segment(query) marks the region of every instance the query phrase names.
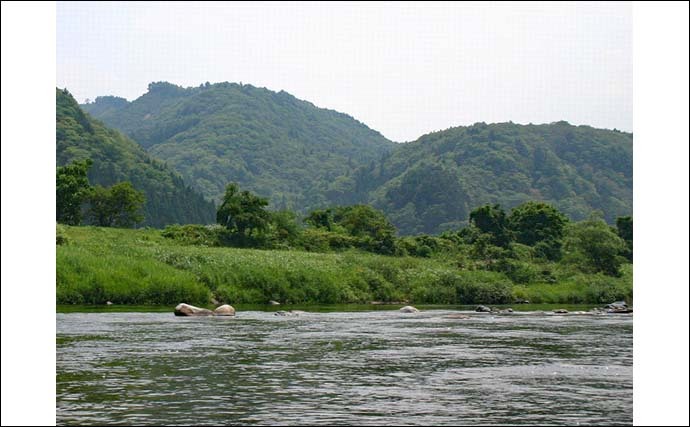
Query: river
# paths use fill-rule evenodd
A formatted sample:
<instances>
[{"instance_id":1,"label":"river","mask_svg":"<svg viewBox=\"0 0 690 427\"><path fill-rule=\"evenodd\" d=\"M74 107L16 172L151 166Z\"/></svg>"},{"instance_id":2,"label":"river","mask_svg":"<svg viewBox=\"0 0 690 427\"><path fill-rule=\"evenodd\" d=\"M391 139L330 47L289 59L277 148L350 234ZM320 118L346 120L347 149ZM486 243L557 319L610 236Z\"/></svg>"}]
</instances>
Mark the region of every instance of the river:
<instances>
[{"instance_id":1,"label":"river","mask_svg":"<svg viewBox=\"0 0 690 427\"><path fill-rule=\"evenodd\" d=\"M269 311L239 311L235 318L179 318L170 312L97 312L57 313L57 424L190 425L346 424L351 425L490 425L505 424L573 425L632 424L633 315L552 314L539 311L500 315L431 308L412 315L393 310L308 312L296 317L280 317ZM461 319L447 317L459 314L468 315Z\"/></svg>"}]
</instances>

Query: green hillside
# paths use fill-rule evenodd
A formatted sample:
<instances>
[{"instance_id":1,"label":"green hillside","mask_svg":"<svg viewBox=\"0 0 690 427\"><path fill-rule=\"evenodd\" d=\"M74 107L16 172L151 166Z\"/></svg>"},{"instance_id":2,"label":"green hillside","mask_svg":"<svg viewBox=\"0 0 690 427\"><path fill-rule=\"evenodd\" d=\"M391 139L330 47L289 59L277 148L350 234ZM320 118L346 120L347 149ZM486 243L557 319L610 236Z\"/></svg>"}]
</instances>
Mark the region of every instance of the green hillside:
<instances>
[{"instance_id":1,"label":"green hillside","mask_svg":"<svg viewBox=\"0 0 690 427\"><path fill-rule=\"evenodd\" d=\"M434 233L466 224L470 207L498 203L509 209L527 200L546 200L576 220L584 219L592 210L601 210L609 223L632 212L632 134L559 122L540 125L504 123L457 127L424 135L414 142L395 144L347 115L315 107L282 91L278 93L248 85L222 83L185 89L168 83L152 83L147 93L133 102L114 97L101 97L83 107L107 123L123 131L154 155L180 171L187 181L207 197L218 199L227 183L232 181L272 201L272 209L291 209L304 214L315 208L367 202L383 210L403 234Z\"/></svg>"},{"instance_id":2,"label":"green hillside","mask_svg":"<svg viewBox=\"0 0 690 427\"><path fill-rule=\"evenodd\" d=\"M108 128L82 111L77 103L67 90L56 89L56 157L58 166L63 166L74 160L89 158L94 161L89 173L89 183L107 186L123 181L130 181L135 188L145 193L146 201L143 212L145 217L143 225L156 226L177 223L208 223L214 221L215 211L213 203L206 200L198 193L186 186L181 177L172 171L163 163L150 157L140 146L117 131Z\"/></svg>"},{"instance_id":3,"label":"green hillside","mask_svg":"<svg viewBox=\"0 0 690 427\"><path fill-rule=\"evenodd\" d=\"M592 210L602 210L607 221L612 224L617 216L632 215L632 134L581 126L573 126L565 122L541 125L521 125L510 123L487 124L481 123L466 127L458 127L426 135L411 143L403 144L389 156L372 167L359 169L353 176L351 187L362 199L383 210L403 234L434 233L464 225L473 206L498 203L509 209L528 200L547 200L575 220L585 219Z\"/></svg>"},{"instance_id":4,"label":"green hillside","mask_svg":"<svg viewBox=\"0 0 690 427\"><path fill-rule=\"evenodd\" d=\"M292 208L303 212L312 207L323 206L341 197L342 185L336 178L347 175L360 166L368 164L393 148L395 144L351 117L331 110L318 108L285 92L276 92L248 85L222 83L185 89L168 83L152 83L147 93L130 103L114 97L101 97L83 107L107 124L121 130L156 156L171 165L208 198L218 200L228 182L235 181L243 187L276 201L273 208Z\"/></svg>"}]
</instances>

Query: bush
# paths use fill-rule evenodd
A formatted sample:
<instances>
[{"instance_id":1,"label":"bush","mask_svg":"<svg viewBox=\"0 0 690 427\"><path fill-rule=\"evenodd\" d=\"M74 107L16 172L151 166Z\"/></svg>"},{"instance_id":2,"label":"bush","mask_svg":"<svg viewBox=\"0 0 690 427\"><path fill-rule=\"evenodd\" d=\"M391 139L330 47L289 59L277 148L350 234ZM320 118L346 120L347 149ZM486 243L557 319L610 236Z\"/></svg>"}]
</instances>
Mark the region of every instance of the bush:
<instances>
[{"instance_id":1,"label":"bush","mask_svg":"<svg viewBox=\"0 0 690 427\"><path fill-rule=\"evenodd\" d=\"M56 227L56 245L63 245L69 243L69 240L66 235L65 227L61 225L58 224Z\"/></svg>"},{"instance_id":2,"label":"bush","mask_svg":"<svg viewBox=\"0 0 690 427\"><path fill-rule=\"evenodd\" d=\"M162 232L162 236L176 241L182 244L189 245L207 246L212 247L221 245L220 237L220 233L223 228L216 225L205 225L190 224L186 225L172 225L166 226Z\"/></svg>"}]
</instances>

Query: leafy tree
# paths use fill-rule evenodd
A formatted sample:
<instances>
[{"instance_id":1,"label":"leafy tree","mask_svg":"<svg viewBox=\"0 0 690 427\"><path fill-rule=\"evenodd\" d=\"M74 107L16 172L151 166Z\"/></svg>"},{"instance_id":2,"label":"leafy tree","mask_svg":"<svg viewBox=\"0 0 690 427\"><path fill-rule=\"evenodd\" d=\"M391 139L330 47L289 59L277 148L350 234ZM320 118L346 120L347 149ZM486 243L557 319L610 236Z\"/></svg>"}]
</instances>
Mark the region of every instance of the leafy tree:
<instances>
[{"instance_id":1,"label":"leafy tree","mask_svg":"<svg viewBox=\"0 0 690 427\"><path fill-rule=\"evenodd\" d=\"M601 272L608 275L615 276L620 276L620 266L625 260L620 254L626 247L625 242L601 219L593 216L586 220L571 225L567 228L564 248L566 253L565 260L578 266L581 270L592 273Z\"/></svg>"},{"instance_id":2,"label":"leafy tree","mask_svg":"<svg viewBox=\"0 0 690 427\"><path fill-rule=\"evenodd\" d=\"M270 212L270 227L272 231L274 239L280 242L294 243L298 238L300 234L300 227L297 222L297 217L294 212L285 210L283 211Z\"/></svg>"},{"instance_id":3,"label":"leafy tree","mask_svg":"<svg viewBox=\"0 0 690 427\"><path fill-rule=\"evenodd\" d=\"M513 209L508 219L508 225L518 243L533 246L537 249L537 254L551 260L556 260L560 258L562 241L565 228L569 219L557 209L547 203L530 201L523 204Z\"/></svg>"},{"instance_id":4,"label":"leafy tree","mask_svg":"<svg viewBox=\"0 0 690 427\"><path fill-rule=\"evenodd\" d=\"M490 268L495 263L509 256L511 252L503 247L494 245L495 238L492 234L486 233L481 233L476 238L470 247L469 253L470 257L483 263L486 267Z\"/></svg>"},{"instance_id":5,"label":"leafy tree","mask_svg":"<svg viewBox=\"0 0 690 427\"><path fill-rule=\"evenodd\" d=\"M328 231L332 231L333 225L334 225L333 212L331 209L319 209L311 212L304 220L304 222L314 227L319 228L324 228L328 230Z\"/></svg>"},{"instance_id":6,"label":"leafy tree","mask_svg":"<svg viewBox=\"0 0 690 427\"><path fill-rule=\"evenodd\" d=\"M98 185L92 189L88 198L89 206L88 214L92 222L100 226L107 227L115 227L128 228L143 221L144 217L140 212L145 200L143 192L138 191L128 182L122 182L107 188Z\"/></svg>"},{"instance_id":7,"label":"leafy tree","mask_svg":"<svg viewBox=\"0 0 690 427\"><path fill-rule=\"evenodd\" d=\"M617 232L618 236L622 238L626 243L627 247L623 254L631 263L633 259L633 219L629 216L617 218L616 223Z\"/></svg>"},{"instance_id":8,"label":"leafy tree","mask_svg":"<svg viewBox=\"0 0 690 427\"><path fill-rule=\"evenodd\" d=\"M393 254L395 250L395 237L396 229L388 220L382 212L368 205L353 205L335 208L333 215L333 220L335 224L343 228L349 235L360 238L361 245L364 249L383 254Z\"/></svg>"},{"instance_id":9,"label":"leafy tree","mask_svg":"<svg viewBox=\"0 0 690 427\"><path fill-rule=\"evenodd\" d=\"M88 171L92 164L90 158L82 161L74 161L69 165L61 167L57 167L56 178L56 212L57 222L72 225L80 225L82 218L81 206L91 189L87 175Z\"/></svg>"},{"instance_id":10,"label":"leafy tree","mask_svg":"<svg viewBox=\"0 0 690 427\"><path fill-rule=\"evenodd\" d=\"M497 204L492 206L488 205L482 206L473 210L470 214L470 224L481 232L490 235L490 244L501 247L506 247L512 239L511 233L508 227L507 218L504 210Z\"/></svg>"},{"instance_id":11,"label":"leafy tree","mask_svg":"<svg viewBox=\"0 0 690 427\"><path fill-rule=\"evenodd\" d=\"M266 230L269 224L270 217L269 213L265 209L268 204L268 200L264 198L259 197L248 191L240 191L239 186L235 183L231 183L226 186L226 190L222 202L217 211L217 223L227 228L231 233L246 236L256 235Z\"/></svg>"}]
</instances>

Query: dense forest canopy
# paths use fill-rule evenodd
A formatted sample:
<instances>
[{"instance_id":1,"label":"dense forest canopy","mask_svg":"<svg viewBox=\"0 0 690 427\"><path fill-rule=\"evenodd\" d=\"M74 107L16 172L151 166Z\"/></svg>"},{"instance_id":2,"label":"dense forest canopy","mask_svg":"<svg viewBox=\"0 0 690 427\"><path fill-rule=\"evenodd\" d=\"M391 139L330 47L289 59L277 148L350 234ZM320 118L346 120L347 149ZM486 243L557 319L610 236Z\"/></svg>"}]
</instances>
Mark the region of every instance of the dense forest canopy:
<instances>
[{"instance_id":1,"label":"dense forest canopy","mask_svg":"<svg viewBox=\"0 0 690 427\"><path fill-rule=\"evenodd\" d=\"M403 144L370 168L361 168L353 174L354 189L362 199L387 213L403 234L435 233L465 225L468 211L472 206L498 203L509 209L530 200L539 200L551 203L574 220L585 219L594 209L603 212L606 220L612 224L617 217L632 214L632 134L573 125L563 122L542 125L521 125L510 123L487 124L481 123L466 127L458 127L426 135L411 143Z\"/></svg>"},{"instance_id":2,"label":"dense forest canopy","mask_svg":"<svg viewBox=\"0 0 690 427\"><path fill-rule=\"evenodd\" d=\"M396 144L347 115L320 108L285 93L234 83L205 84L194 88L184 88L163 82L151 84L147 93L132 102L111 96L101 97L82 107L109 125L121 130L156 156L179 171L187 181L206 196L219 202L227 183L233 182L270 200L270 210L291 209L303 215L315 209L354 204L369 204L383 211L402 235L440 232L466 226L471 207L498 203L508 210L530 200L549 202L573 220L586 219L592 211L601 211L609 225L618 217L632 215L632 134L559 122L541 125L505 123L462 126L428 134L411 143Z\"/></svg>"},{"instance_id":3,"label":"dense forest canopy","mask_svg":"<svg viewBox=\"0 0 690 427\"><path fill-rule=\"evenodd\" d=\"M168 168L163 162L154 159L137 144L117 131L108 128L83 111L67 90L56 89L56 157L58 166L66 166L74 161L91 160L92 164L88 172L88 180L92 185L109 186L126 181L131 182L134 188L144 192L146 202L143 209L144 225L161 227L168 224L181 223L212 223L215 216L214 205L184 183L182 177Z\"/></svg>"},{"instance_id":4,"label":"dense forest canopy","mask_svg":"<svg viewBox=\"0 0 690 427\"><path fill-rule=\"evenodd\" d=\"M326 194L339 191L338 177L347 175L360 166L366 164L392 149L395 144L348 115L316 107L285 92L274 92L249 85L222 83L185 89L168 83L152 83L147 93L133 102L124 104L121 98L101 97L82 107L109 125L118 128L178 171L208 198L220 201L227 183L233 181L274 201L273 207L279 209L289 208L304 211L311 207L327 205L330 201Z\"/></svg>"}]
</instances>

